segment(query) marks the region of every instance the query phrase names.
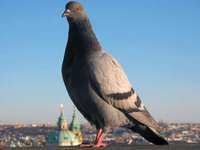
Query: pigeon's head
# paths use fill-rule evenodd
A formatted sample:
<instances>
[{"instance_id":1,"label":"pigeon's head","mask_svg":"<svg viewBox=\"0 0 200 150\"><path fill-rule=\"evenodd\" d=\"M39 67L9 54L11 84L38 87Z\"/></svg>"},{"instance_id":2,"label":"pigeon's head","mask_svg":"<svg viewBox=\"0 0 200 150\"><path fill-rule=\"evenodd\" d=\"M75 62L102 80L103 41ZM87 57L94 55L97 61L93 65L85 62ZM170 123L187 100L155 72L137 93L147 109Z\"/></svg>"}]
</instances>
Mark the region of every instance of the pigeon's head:
<instances>
[{"instance_id":1,"label":"pigeon's head","mask_svg":"<svg viewBox=\"0 0 200 150\"><path fill-rule=\"evenodd\" d=\"M79 22L87 19L87 15L83 7L79 2L71 1L67 3L65 7L65 11L63 12L62 17L66 16L69 22L69 23L74 22Z\"/></svg>"}]
</instances>

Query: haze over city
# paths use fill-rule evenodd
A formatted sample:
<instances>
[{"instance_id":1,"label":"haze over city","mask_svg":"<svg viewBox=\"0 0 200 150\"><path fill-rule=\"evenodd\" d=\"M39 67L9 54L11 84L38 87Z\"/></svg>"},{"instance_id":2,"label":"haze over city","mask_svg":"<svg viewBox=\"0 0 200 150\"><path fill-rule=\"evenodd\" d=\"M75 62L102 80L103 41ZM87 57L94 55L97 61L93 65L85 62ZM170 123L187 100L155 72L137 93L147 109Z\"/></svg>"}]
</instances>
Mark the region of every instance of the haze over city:
<instances>
[{"instance_id":1,"label":"haze over city","mask_svg":"<svg viewBox=\"0 0 200 150\"><path fill-rule=\"evenodd\" d=\"M99 1L79 0L86 8L97 37L104 48L110 53L117 58L124 68L133 86L140 96L148 109L157 120L161 120L169 122L200 122L200 101L199 103L200 95L200 40L200 8L199 10L200 2L196 0L186 1L179 0L159 1L155 0L133 1L129 0L125 2L112 0L108 1L103 0ZM61 71L61 67L65 48L67 40L68 26L66 19L60 17L67 1L62 0L58 1L39 0L31 1L19 0L21 1L11 1L2 0L0 3L0 16L1 20L0 29L0 92L0 124L21 123L56 123L59 112L59 104L64 104L66 117L70 120L74 107L67 93L62 80ZM80 114L81 122L85 121Z\"/></svg>"}]
</instances>

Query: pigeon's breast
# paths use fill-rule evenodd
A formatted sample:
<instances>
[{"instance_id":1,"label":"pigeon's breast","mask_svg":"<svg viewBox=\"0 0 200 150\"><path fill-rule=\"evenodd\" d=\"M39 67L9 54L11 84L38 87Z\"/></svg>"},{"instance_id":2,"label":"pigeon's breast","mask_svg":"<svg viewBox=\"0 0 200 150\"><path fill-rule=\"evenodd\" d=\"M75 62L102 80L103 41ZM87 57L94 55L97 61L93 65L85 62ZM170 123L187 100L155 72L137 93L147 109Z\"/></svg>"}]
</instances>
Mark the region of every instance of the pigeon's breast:
<instances>
[{"instance_id":1,"label":"pigeon's breast","mask_svg":"<svg viewBox=\"0 0 200 150\"><path fill-rule=\"evenodd\" d=\"M99 119L98 114L96 114L97 110L97 106L95 102L96 100L92 97L89 85L88 71L88 67L87 63L83 61L79 61L79 62L73 64L73 67L70 74L70 81L68 84L68 89L67 87L70 96L73 102L86 119L90 121L91 123L96 125L100 123L97 122L103 122L101 121L103 120L99 121Z\"/></svg>"}]
</instances>

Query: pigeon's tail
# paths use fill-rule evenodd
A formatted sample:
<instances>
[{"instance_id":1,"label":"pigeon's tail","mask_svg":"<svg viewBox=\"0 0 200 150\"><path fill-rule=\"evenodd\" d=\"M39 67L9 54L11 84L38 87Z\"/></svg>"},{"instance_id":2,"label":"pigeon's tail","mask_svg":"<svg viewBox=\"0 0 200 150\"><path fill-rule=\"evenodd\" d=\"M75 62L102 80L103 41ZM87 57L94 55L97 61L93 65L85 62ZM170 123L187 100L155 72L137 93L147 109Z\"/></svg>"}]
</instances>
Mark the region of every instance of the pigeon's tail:
<instances>
[{"instance_id":1,"label":"pigeon's tail","mask_svg":"<svg viewBox=\"0 0 200 150\"><path fill-rule=\"evenodd\" d=\"M151 142L156 145L168 145L168 142L156 131L152 128L150 127L148 127L144 125L139 124L141 125L136 125L130 128L131 130L140 134L147 140L150 142Z\"/></svg>"}]
</instances>

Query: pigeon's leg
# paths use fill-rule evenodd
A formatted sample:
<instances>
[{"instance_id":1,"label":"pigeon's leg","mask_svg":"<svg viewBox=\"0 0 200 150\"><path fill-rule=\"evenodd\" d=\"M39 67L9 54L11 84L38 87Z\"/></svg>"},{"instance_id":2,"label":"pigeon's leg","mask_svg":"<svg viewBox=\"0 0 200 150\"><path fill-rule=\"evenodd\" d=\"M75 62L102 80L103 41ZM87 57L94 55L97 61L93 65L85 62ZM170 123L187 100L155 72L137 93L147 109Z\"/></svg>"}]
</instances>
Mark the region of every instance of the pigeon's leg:
<instances>
[{"instance_id":1,"label":"pigeon's leg","mask_svg":"<svg viewBox=\"0 0 200 150\"><path fill-rule=\"evenodd\" d=\"M103 129L101 128L99 129L98 130L96 136L96 138L94 144L81 144L80 147L97 147L95 148L102 147L106 147L107 145L102 142L103 140Z\"/></svg>"},{"instance_id":2,"label":"pigeon's leg","mask_svg":"<svg viewBox=\"0 0 200 150\"><path fill-rule=\"evenodd\" d=\"M97 142L100 137L103 133L102 129L98 129L96 136L95 143Z\"/></svg>"},{"instance_id":3,"label":"pigeon's leg","mask_svg":"<svg viewBox=\"0 0 200 150\"><path fill-rule=\"evenodd\" d=\"M99 128L96 136L96 139L94 145L94 147L104 147L107 145L102 142L103 140L103 130L101 127L100 130Z\"/></svg>"}]
</instances>

